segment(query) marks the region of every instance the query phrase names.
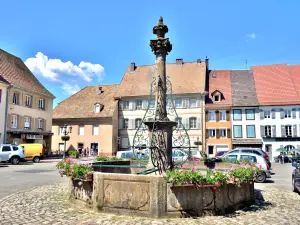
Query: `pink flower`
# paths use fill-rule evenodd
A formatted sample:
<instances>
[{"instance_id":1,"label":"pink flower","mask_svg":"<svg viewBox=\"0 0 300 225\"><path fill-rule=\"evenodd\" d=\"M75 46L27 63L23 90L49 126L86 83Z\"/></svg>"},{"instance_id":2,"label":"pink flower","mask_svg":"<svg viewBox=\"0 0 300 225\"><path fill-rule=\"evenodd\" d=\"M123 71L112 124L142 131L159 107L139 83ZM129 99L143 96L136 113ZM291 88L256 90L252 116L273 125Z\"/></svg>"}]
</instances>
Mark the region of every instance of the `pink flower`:
<instances>
[{"instance_id":1,"label":"pink flower","mask_svg":"<svg viewBox=\"0 0 300 225\"><path fill-rule=\"evenodd\" d=\"M195 168L193 168L193 172L196 172L198 170Z\"/></svg>"},{"instance_id":2,"label":"pink flower","mask_svg":"<svg viewBox=\"0 0 300 225\"><path fill-rule=\"evenodd\" d=\"M169 182L173 182L174 180L174 178L170 178L169 181Z\"/></svg>"}]
</instances>

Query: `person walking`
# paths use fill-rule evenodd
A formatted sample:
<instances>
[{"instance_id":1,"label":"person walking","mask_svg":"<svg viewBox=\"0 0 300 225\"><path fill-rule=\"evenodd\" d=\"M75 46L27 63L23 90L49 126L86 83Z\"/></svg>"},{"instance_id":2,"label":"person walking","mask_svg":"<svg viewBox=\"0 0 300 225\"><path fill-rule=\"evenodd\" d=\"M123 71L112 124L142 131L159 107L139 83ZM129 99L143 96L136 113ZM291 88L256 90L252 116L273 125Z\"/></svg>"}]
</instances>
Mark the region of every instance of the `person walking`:
<instances>
[{"instance_id":1,"label":"person walking","mask_svg":"<svg viewBox=\"0 0 300 225\"><path fill-rule=\"evenodd\" d=\"M283 152L280 152L279 159L281 164L283 164L284 159L283 156Z\"/></svg>"}]
</instances>

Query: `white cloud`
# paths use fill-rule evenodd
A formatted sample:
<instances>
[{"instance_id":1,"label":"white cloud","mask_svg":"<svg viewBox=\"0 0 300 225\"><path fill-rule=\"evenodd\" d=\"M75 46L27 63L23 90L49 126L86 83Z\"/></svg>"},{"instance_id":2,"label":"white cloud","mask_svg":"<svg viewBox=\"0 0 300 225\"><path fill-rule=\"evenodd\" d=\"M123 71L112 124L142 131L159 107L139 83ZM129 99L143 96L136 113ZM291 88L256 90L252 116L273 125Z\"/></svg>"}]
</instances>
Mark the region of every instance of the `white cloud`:
<instances>
[{"instance_id":1,"label":"white cloud","mask_svg":"<svg viewBox=\"0 0 300 225\"><path fill-rule=\"evenodd\" d=\"M82 89L76 84L75 85L71 85L67 83L63 83L62 88L65 92L65 94L70 95L72 95L76 93Z\"/></svg>"},{"instance_id":2,"label":"white cloud","mask_svg":"<svg viewBox=\"0 0 300 225\"><path fill-rule=\"evenodd\" d=\"M256 38L256 34L255 33L252 33L247 35L249 38L255 39Z\"/></svg>"},{"instance_id":3,"label":"white cloud","mask_svg":"<svg viewBox=\"0 0 300 225\"><path fill-rule=\"evenodd\" d=\"M30 70L34 73L42 76L52 81L58 81L63 80L63 75L75 76L73 77L81 78L89 82L93 80L94 78L98 78L98 80L101 80L104 74L104 67L99 64L93 64L89 62L85 62L83 61L78 64L80 65L74 65L71 61L63 62L59 59L50 59L45 55L41 52L38 52L34 58L29 58L24 62Z\"/></svg>"}]
</instances>

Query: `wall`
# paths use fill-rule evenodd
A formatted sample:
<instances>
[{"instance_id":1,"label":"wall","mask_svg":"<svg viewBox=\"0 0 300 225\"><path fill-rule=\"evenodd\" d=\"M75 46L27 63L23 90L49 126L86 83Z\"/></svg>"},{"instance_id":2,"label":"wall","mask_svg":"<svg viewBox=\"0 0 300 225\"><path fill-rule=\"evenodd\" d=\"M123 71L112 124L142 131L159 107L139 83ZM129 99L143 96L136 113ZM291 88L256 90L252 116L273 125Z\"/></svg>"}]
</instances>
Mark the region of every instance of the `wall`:
<instances>
[{"instance_id":1,"label":"wall","mask_svg":"<svg viewBox=\"0 0 300 225\"><path fill-rule=\"evenodd\" d=\"M249 125L255 125L255 131L256 137L254 138L261 138L260 131L260 116L259 111L257 107L242 107L244 108L233 107L231 111L231 115L232 133L232 138L235 139L234 134L233 126L236 125L242 125L242 133L243 137L241 138L247 138L246 126ZM233 110L236 109L241 109L242 111L242 120L239 121L233 120ZM255 120L246 120L246 114L245 110L247 109L255 109ZM250 137L249 139L251 139Z\"/></svg>"},{"instance_id":2,"label":"wall","mask_svg":"<svg viewBox=\"0 0 300 225\"><path fill-rule=\"evenodd\" d=\"M7 85L0 83L1 94L0 111L0 144L3 144L3 141L5 129L6 111L6 103L7 89Z\"/></svg>"},{"instance_id":3,"label":"wall","mask_svg":"<svg viewBox=\"0 0 300 225\"><path fill-rule=\"evenodd\" d=\"M98 154L112 155L113 151L113 131L112 122L111 118L98 118L91 120L87 119L69 120L55 120L52 127L52 131L54 134L52 138L52 150L54 151L59 150L59 143L65 143L61 140L61 136L57 133L59 133L59 127L65 124L68 124L68 126L72 126L72 133L68 135L70 136L70 140L66 142L67 149L72 145L76 150L79 143L83 143L85 148L91 148L91 143L98 143ZM98 135L93 135L93 126L98 124ZM84 126L84 135L79 135L79 126Z\"/></svg>"},{"instance_id":4,"label":"wall","mask_svg":"<svg viewBox=\"0 0 300 225\"><path fill-rule=\"evenodd\" d=\"M46 126L44 130L43 128L44 131L51 132L52 126L52 121L53 103L53 99L51 98L46 97L42 95L38 95L34 93L24 92L23 90L15 88L12 88L9 93L8 121L7 128L12 130L11 125L11 114L19 115L22 119L22 117L27 116L31 117L32 130L37 130L37 121L32 119L36 119L40 118L45 120L46 122ZM26 106L25 105L25 94L27 94L33 97L32 107L31 108ZM20 97L19 100L20 104L18 105L12 104L13 100L13 93L16 92L20 93ZM38 99L41 98L45 99L45 109L46 110L38 109ZM24 124L22 123L21 125L21 119L19 120L20 126L19 124L19 129L24 129Z\"/></svg>"},{"instance_id":5,"label":"wall","mask_svg":"<svg viewBox=\"0 0 300 225\"><path fill-rule=\"evenodd\" d=\"M207 152L208 155L208 146L214 146L214 151L212 155L209 156L214 156L217 151L217 147L226 146L227 144L227 149L221 149L224 150L231 150L232 146L231 135L232 131L231 130L231 122L230 111L229 109L225 110L208 110L205 117L206 117L206 136ZM228 129L227 130L227 137L222 138L222 137L217 138L209 137L209 133L208 129L211 128L216 129L216 136L217 134L217 129L222 128ZM218 112L217 114L216 111L222 111L227 112L226 115L226 121L220 121L220 120L216 118L220 116ZM208 114L210 111L215 112L215 116L216 120L214 121L209 121Z\"/></svg>"},{"instance_id":6,"label":"wall","mask_svg":"<svg viewBox=\"0 0 300 225\"><path fill-rule=\"evenodd\" d=\"M282 148L288 145L292 145L296 148L300 149L300 105L295 105L291 106L261 106L259 109L262 114L259 122L260 126L264 126L271 125L271 138L264 137L264 134L262 134L264 144L263 145L263 149L267 152L271 145L270 155L272 159L280 154L280 152L276 151L278 148ZM282 137L281 130L281 125L296 125L296 134L292 133L294 137L288 138ZM286 110L286 109L290 110L295 109L295 117L291 116L291 118L283 118L282 120L280 115L282 110ZM264 112L270 111L270 118L264 118ZM276 125L275 134L272 126ZM292 131L293 132L293 128Z\"/></svg>"},{"instance_id":7,"label":"wall","mask_svg":"<svg viewBox=\"0 0 300 225\"><path fill-rule=\"evenodd\" d=\"M197 137L202 143L202 133L204 128L205 130L205 126L203 126L203 110L204 102L200 97L200 95L187 95L183 96L172 96L176 99L177 98L197 98L199 102L199 105L195 108L176 108L176 111L179 117L181 117L184 121L184 118L194 117L198 118L200 126L196 129L188 129L188 133L190 140L191 146L192 146L196 147L193 142L197 141ZM119 135L120 138L129 138L129 142L131 146L132 145L134 136L136 132L136 129L124 129L121 127L123 123L120 123L121 120L124 120L124 118L129 119L143 118L146 112L145 108L144 110L119 110ZM133 99L123 98L122 97L122 101L125 101L142 100L147 98L137 98L139 97ZM175 113L169 111L171 115L168 115L169 119L171 120L175 120ZM202 146L200 146L199 148L200 152L202 150ZM174 132L174 133L176 137L176 133ZM122 141L119 142L122 144ZM153 108L152 111L154 112ZM122 149L122 147L119 148Z\"/></svg>"}]
</instances>

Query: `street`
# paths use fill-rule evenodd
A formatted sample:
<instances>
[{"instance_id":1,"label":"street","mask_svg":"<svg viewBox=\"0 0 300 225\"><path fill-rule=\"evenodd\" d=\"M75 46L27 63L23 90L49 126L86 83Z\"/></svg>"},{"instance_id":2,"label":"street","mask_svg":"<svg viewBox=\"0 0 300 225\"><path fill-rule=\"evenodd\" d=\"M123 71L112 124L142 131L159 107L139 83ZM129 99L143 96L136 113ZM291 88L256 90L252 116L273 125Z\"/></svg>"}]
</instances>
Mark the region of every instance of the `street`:
<instances>
[{"instance_id":1,"label":"street","mask_svg":"<svg viewBox=\"0 0 300 225\"><path fill-rule=\"evenodd\" d=\"M289 164L273 164L272 177L265 183L261 184L255 183L256 193L260 193L264 198L256 198L256 203L252 206L224 216L207 216L196 219L188 218L179 218L157 219L145 217L118 215L107 213L97 213L90 211L70 207L68 193L67 178L59 176L55 167L57 163L53 162L35 164L29 163L19 165L5 165L0 167L0 175L3 181L0 185L0 224L59 224L63 225L68 224L78 224L82 225L95 224L99 225L104 224L183 224L253 224L253 218L256 217L256 224L300 224L300 220L297 215L297 209L295 206L300 200L300 195L292 192L291 187L291 174L294 168Z\"/></svg>"},{"instance_id":2,"label":"street","mask_svg":"<svg viewBox=\"0 0 300 225\"><path fill-rule=\"evenodd\" d=\"M0 175L1 179L0 188L0 199L4 197L14 193L20 191L30 188L37 187L43 185L52 184L67 181L61 177L60 177L56 169L56 162L43 162L35 164L30 162L22 163L18 165L5 164L1 163L0 166Z\"/></svg>"}]
</instances>

